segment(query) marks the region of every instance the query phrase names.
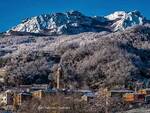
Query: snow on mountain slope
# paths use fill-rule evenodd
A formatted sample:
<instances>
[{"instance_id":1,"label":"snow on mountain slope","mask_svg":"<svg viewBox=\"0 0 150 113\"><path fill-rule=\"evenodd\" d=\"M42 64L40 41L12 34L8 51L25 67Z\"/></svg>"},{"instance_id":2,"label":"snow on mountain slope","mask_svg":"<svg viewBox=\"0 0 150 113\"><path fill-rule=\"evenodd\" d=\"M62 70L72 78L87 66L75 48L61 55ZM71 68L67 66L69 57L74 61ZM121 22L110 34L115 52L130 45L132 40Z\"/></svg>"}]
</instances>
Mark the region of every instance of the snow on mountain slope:
<instances>
[{"instance_id":1,"label":"snow on mountain slope","mask_svg":"<svg viewBox=\"0 0 150 113\"><path fill-rule=\"evenodd\" d=\"M33 17L22 22L22 23L11 29L11 31L27 32L34 33L41 33L58 34L71 34L83 32L92 31L98 32L96 31L101 31L108 30L104 28L100 28L103 26L98 27L96 26L101 24L101 22L95 18L90 18L92 17L85 16L79 12L77 11L69 11L71 12L62 13L58 13L43 15ZM104 21L103 22L104 24Z\"/></svg>"},{"instance_id":2,"label":"snow on mountain slope","mask_svg":"<svg viewBox=\"0 0 150 113\"><path fill-rule=\"evenodd\" d=\"M81 13L77 11L71 11L69 12L63 13L59 13L47 14L33 17L25 20L20 24L8 31L9 33L12 32L16 32L35 33L39 33L51 35L56 34L56 35L65 34L75 34L85 32L93 32L110 31L108 32L116 31L120 31L124 30L129 27L131 27L137 25L142 25L144 24L146 19L137 11L130 12L120 11L115 12L109 15L104 17L100 16L93 16L95 17L86 16Z\"/></svg>"},{"instance_id":3,"label":"snow on mountain slope","mask_svg":"<svg viewBox=\"0 0 150 113\"><path fill-rule=\"evenodd\" d=\"M124 30L129 27L131 27L137 25L143 25L145 20L145 18L139 13L141 12L135 11L131 12L119 11L118 12L114 12L114 13L107 16L105 17L109 20L114 21L112 25L110 26L115 29L113 30L116 31Z\"/></svg>"}]
</instances>

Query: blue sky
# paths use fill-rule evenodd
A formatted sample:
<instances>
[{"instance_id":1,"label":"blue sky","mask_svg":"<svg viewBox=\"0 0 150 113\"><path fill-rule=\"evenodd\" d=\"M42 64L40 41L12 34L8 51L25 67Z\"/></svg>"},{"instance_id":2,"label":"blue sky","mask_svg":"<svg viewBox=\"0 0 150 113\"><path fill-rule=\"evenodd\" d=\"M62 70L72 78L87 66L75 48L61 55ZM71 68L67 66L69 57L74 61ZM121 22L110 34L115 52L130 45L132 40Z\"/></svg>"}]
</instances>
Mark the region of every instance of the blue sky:
<instances>
[{"instance_id":1,"label":"blue sky","mask_svg":"<svg viewBox=\"0 0 150 113\"><path fill-rule=\"evenodd\" d=\"M34 16L47 13L58 12L63 12L71 10L76 10L80 11L86 15L103 15L101 16L106 15L118 10L123 10L127 11L138 10L146 17L150 19L150 0L0 0L0 32L5 31L21 22L21 20L25 19L25 18Z\"/></svg>"}]
</instances>

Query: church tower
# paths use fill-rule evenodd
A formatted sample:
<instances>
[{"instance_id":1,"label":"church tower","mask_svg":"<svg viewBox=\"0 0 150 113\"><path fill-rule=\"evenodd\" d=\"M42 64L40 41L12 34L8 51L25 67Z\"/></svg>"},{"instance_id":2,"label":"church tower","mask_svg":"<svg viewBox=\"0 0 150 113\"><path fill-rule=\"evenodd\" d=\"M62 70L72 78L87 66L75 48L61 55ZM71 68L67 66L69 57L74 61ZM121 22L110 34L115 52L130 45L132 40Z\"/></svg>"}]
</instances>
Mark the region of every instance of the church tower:
<instances>
[{"instance_id":1,"label":"church tower","mask_svg":"<svg viewBox=\"0 0 150 113\"><path fill-rule=\"evenodd\" d=\"M58 70L57 68L56 77L56 88L59 89L60 89L61 86L59 85L63 84L59 82L62 81L59 79L61 79L63 75L63 71L61 66L59 66Z\"/></svg>"}]
</instances>

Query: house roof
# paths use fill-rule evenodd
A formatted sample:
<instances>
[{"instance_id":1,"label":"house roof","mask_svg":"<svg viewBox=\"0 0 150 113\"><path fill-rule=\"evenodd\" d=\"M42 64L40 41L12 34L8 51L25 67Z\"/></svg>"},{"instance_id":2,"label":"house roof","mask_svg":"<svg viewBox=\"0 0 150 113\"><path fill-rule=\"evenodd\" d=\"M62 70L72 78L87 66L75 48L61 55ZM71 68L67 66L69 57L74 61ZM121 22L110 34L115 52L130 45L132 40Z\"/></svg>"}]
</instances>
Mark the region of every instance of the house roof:
<instances>
[{"instance_id":1,"label":"house roof","mask_svg":"<svg viewBox=\"0 0 150 113\"><path fill-rule=\"evenodd\" d=\"M134 91L133 90L121 89L113 89L115 90L110 90L110 92L123 93L133 93Z\"/></svg>"},{"instance_id":2,"label":"house roof","mask_svg":"<svg viewBox=\"0 0 150 113\"><path fill-rule=\"evenodd\" d=\"M25 95L30 96L32 94L27 92L26 92L22 92L17 95Z\"/></svg>"},{"instance_id":3,"label":"house roof","mask_svg":"<svg viewBox=\"0 0 150 113\"><path fill-rule=\"evenodd\" d=\"M97 96L94 94L96 93L86 93L82 96L93 97Z\"/></svg>"},{"instance_id":4,"label":"house roof","mask_svg":"<svg viewBox=\"0 0 150 113\"><path fill-rule=\"evenodd\" d=\"M93 91L89 90L74 90L74 92L85 93L91 93Z\"/></svg>"}]
</instances>

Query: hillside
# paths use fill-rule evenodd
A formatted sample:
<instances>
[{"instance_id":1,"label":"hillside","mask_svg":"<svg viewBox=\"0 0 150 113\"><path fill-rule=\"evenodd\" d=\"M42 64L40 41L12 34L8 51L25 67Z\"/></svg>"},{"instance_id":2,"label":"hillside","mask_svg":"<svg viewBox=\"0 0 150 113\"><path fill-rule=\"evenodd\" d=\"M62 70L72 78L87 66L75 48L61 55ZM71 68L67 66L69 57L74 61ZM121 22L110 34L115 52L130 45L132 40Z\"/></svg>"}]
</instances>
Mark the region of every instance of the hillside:
<instances>
[{"instance_id":1,"label":"hillside","mask_svg":"<svg viewBox=\"0 0 150 113\"><path fill-rule=\"evenodd\" d=\"M31 35L19 36L15 35L3 36L0 40L0 68L6 71L4 79L5 79L4 84L15 85L21 84L42 83L47 83L51 81L55 81L55 73L58 67L61 66L63 71L63 76L61 79L62 83L65 84L65 87L83 88L83 87L87 86L91 88L96 89L103 85L112 86L112 87L116 85L121 86L125 85L125 82L132 79L146 81L150 78L150 28L148 24L146 25L141 25L126 29L120 33L120 31L111 33L107 32L97 32L99 33L91 32L87 32L74 35L47 36L37 36Z\"/></svg>"}]
</instances>

